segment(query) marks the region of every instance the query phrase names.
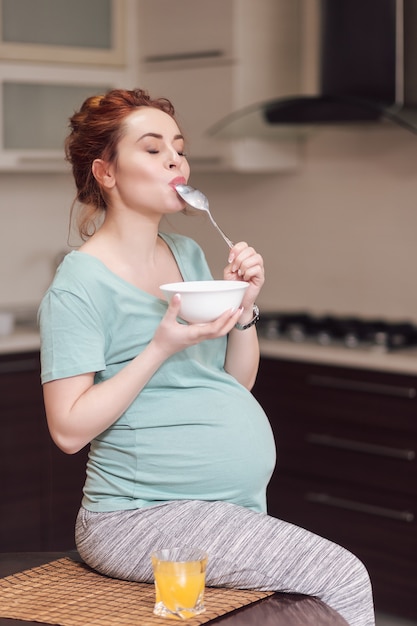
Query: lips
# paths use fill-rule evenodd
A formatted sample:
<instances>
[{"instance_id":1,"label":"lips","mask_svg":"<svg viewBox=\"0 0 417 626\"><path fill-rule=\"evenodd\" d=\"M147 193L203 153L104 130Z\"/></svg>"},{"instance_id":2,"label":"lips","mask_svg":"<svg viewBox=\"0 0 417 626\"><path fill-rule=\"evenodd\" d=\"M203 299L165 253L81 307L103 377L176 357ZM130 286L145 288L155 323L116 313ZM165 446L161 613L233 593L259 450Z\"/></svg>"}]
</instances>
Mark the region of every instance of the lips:
<instances>
[{"instance_id":1,"label":"lips","mask_svg":"<svg viewBox=\"0 0 417 626\"><path fill-rule=\"evenodd\" d=\"M184 177L180 176L178 177L176 177L170 181L169 186L171 186L174 190L175 188L175 186L179 184L186 184L186 180Z\"/></svg>"}]
</instances>

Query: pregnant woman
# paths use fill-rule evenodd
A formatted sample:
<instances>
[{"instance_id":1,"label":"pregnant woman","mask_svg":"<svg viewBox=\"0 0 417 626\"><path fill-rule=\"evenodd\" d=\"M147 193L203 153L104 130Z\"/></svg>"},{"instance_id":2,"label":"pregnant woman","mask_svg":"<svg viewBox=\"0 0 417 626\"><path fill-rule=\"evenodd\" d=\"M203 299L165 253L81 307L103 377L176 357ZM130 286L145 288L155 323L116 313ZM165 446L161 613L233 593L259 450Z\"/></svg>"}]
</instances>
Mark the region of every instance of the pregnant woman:
<instances>
[{"instance_id":1,"label":"pregnant woman","mask_svg":"<svg viewBox=\"0 0 417 626\"><path fill-rule=\"evenodd\" d=\"M71 119L66 151L75 178L79 233L84 243L65 257L40 306L42 373L45 406L51 436L60 448L71 455L90 443L84 494L76 524L76 543L81 557L92 567L106 575L134 581L153 581L150 553L162 547L194 545L208 552L207 585L296 592L317 596L342 614L351 626L373 626L374 620L372 593L368 575L362 563L345 549L296 526L266 515L266 488L275 465L275 444L267 416L250 392L256 377L259 359L254 306L264 282L263 257L245 242L236 243L226 256L223 279L250 283L240 309L228 311L209 324L185 324L178 319L179 296L167 304L158 288L163 283L194 280L213 279L201 248L190 238L160 231L161 218L184 210L185 202L176 194L175 184L187 182L191 171L184 152L184 140L169 100L152 98L144 90L116 90L87 99Z\"/></svg>"}]
</instances>

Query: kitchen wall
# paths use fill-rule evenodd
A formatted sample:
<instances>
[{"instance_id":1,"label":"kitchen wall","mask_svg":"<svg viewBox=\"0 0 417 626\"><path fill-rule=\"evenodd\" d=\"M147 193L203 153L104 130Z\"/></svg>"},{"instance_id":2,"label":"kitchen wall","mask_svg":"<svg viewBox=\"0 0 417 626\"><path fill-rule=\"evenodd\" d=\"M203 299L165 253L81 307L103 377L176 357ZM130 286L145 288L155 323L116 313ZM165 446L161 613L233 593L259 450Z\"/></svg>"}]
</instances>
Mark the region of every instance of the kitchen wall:
<instances>
[{"instance_id":1,"label":"kitchen wall","mask_svg":"<svg viewBox=\"0 0 417 626\"><path fill-rule=\"evenodd\" d=\"M414 275L417 264L417 136L388 124L357 130L329 130L317 132L301 147L301 159L299 171L290 175L194 175L191 180L209 195L214 214L226 232L234 239L246 239L262 252L266 261L267 279L261 301L265 309L310 309L315 312L357 313L362 315L417 319L417 298L414 287ZM181 216L176 222L181 230L190 232L203 243L217 272L221 272L222 264L225 255L224 244L201 218L185 218Z\"/></svg>"},{"instance_id":2,"label":"kitchen wall","mask_svg":"<svg viewBox=\"0 0 417 626\"><path fill-rule=\"evenodd\" d=\"M263 309L309 309L316 312L355 313L370 316L417 319L417 294L414 288L414 276L417 265L417 135L387 123L372 127L318 131L300 146L300 164L297 172L284 174L194 173L190 181L209 196L213 214L224 230L235 240L246 240L263 253L266 262L267 281L259 303ZM67 250L68 218L74 191L70 174L5 174L0 174L0 308L12 306L36 306L52 278L56 257ZM179 215L169 219L171 224L163 226L195 237L204 248L215 275L219 277L227 254L225 246L204 215L193 217Z\"/></svg>"},{"instance_id":3,"label":"kitchen wall","mask_svg":"<svg viewBox=\"0 0 417 626\"><path fill-rule=\"evenodd\" d=\"M67 249L68 216L73 194L72 182L69 174L10 174L2 173L0 177L0 249L1 253L0 276L0 308L11 307L36 307L42 295L51 280L54 271L56 256Z\"/></svg>"}]
</instances>

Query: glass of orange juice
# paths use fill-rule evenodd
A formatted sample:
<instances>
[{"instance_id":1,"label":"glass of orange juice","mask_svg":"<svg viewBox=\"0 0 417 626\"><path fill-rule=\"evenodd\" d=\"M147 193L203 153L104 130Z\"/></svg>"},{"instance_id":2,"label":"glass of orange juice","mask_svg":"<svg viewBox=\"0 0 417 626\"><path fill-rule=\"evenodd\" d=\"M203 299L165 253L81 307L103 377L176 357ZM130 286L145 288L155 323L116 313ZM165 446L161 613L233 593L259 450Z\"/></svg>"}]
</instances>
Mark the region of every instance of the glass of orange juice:
<instances>
[{"instance_id":1,"label":"glass of orange juice","mask_svg":"<svg viewBox=\"0 0 417 626\"><path fill-rule=\"evenodd\" d=\"M154 615L175 619L187 619L204 612L204 595L207 555L203 550L191 547L177 547L158 550L151 554L154 575L156 599L154 609Z\"/></svg>"}]
</instances>

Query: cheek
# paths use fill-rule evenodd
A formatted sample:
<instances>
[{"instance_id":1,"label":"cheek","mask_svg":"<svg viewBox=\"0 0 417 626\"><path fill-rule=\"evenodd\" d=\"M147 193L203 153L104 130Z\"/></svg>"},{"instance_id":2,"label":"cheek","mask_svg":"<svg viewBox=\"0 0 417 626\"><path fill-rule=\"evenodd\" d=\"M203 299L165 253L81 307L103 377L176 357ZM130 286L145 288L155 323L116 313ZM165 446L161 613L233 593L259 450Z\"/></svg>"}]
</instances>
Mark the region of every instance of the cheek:
<instances>
[{"instance_id":1,"label":"cheek","mask_svg":"<svg viewBox=\"0 0 417 626\"><path fill-rule=\"evenodd\" d=\"M141 187L146 187L155 181L155 170L142 164L133 157L130 159L125 159L118 172L118 180L119 184L126 188L135 187L139 189Z\"/></svg>"}]
</instances>

